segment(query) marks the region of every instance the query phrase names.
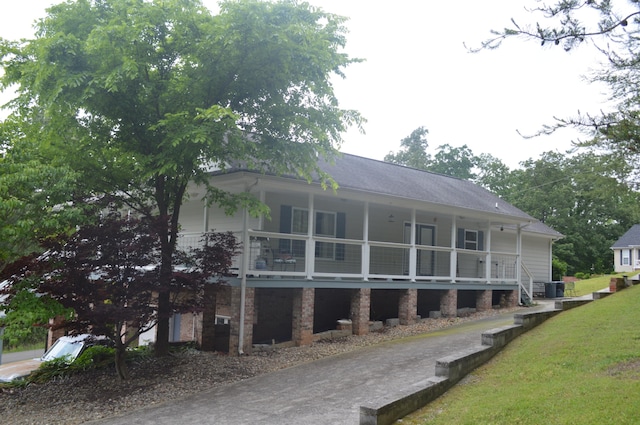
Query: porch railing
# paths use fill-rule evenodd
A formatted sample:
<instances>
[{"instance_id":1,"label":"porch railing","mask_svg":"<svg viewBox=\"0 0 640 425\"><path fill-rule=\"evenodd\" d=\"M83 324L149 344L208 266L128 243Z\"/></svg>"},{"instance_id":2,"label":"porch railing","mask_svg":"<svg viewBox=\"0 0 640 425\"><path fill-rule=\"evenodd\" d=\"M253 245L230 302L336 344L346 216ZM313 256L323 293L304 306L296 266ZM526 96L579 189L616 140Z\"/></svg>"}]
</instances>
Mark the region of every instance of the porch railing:
<instances>
[{"instance_id":1,"label":"porch railing","mask_svg":"<svg viewBox=\"0 0 640 425\"><path fill-rule=\"evenodd\" d=\"M309 238L305 235L276 233L249 230L249 246L242 250L248 255L248 275L253 276L261 276L285 278L313 278L401 280L450 282L463 280L468 282L513 284L517 282L517 255L513 253L506 253L466 250L455 250L449 247L417 245L414 250L410 244L320 237ZM201 235L196 233L182 233L178 241L179 247L199 246ZM241 256L237 256L232 267L236 272L240 272ZM455 273L452 277L451 263L454 259L456 263ZM242 233L237 233L238 240L242 240ZM486 262L490 260L490 265L487 269Z\"/></svg>"}]
</instances>

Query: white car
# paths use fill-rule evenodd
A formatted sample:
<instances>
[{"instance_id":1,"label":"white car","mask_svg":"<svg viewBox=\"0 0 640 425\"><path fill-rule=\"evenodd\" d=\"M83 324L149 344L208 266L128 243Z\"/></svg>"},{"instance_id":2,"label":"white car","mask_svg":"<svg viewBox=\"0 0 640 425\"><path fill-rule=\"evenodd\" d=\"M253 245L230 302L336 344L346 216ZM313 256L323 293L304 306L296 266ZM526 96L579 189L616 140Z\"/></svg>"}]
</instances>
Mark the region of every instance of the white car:
<instances>
[{"instance_id":1,"label":"white car","mask_svg":"<svg viewBox=\"0 0 640 425\"><path fill-rule=\"evenodd\" d=\"M42 357L33 359L14 362L0 365L0 382L9 382L19 378L25 377L38 368L44 362L63 357L67 357L70 362L74 361L86 348L96 345L109 345L109 339L105 337L98 337L87 334L73 336L65 336L60 338L46 351Z\"/></svg>"}]
</instances>

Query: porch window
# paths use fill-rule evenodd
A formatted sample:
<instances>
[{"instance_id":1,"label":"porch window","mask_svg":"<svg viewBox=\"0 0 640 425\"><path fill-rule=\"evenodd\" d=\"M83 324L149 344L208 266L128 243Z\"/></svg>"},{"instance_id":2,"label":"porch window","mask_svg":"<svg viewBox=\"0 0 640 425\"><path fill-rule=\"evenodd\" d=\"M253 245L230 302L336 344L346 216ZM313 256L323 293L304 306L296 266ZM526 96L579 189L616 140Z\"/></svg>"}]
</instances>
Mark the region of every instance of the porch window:
<instances>
[{"instance_id":1,"label":"porch window","mask_svg":"<svg viewBox=\"0 0 640 425\"><path fill-rule=\"evenodd\" d=\"M473 250L478 250L478 232L475 230L465 230L464 237L464 249Z\"/></svg>"},{"instance_id":2,"label":"porch window","mask_svg":"<svg viewBox=\"0 0 640 425\"><path fill-rule=\"evenodd\" d=\"M483 244L484 240L484 232L476 230L459 228L458 233L457 247L461 249L480 251L484 250Z\"/></svg>"},{"instance_id":3,"label":"porch window","mask_svg":"<svg viewBox=\"0 0 640 425\"><path fill-rule=\"evenodd\" d=\"M315 211L315 223L314 236L336 237L336 213L320 211ZM293 207L292 212L292 222L291 226L293 234L307 234L308 224L308 210L300 208ZM316 242L315 253L315 258L334 259L334 252L335 244L323 242ZM293 256L304 256L304 250L297 246L304 242L303 241L293 241L294 249Z\"/></svg>"},{"instance_id":4,"label":"porch window","mask_svg":"<svg viewBox=\"0 0 640 425\"><path fill-rule=\"evenodd\" d=\"M336 213L318 211L315 215L316 216L315 225L315 235L326 237L336 237ZM315 253L316 258L331 259L332 261L335 257L334 252L336 244L323 242L316 242Z\"/></svg>"},{"instance_id":5,"label":"porch window","mask_svg":"<svg viewBox=\"0 0 640 425\"><path fill-rule=\"evenodd\" d=\"M345 214L341 213L322 211L315 211L314 230L314 236L318 236L334 238L345 238ZM309 220L308 222L309 213L308 209L282 205L281 210L281 233L286 233L306 235L308 231ZM344 260L344 244L339 244L323 242L316 242L315 249L315 257L318 258L334 260ZM305 242L301 240L281 240L280 250L287 250L290 246L290 253L295 257L305 257Z\"/></svg>"}]
</instances>

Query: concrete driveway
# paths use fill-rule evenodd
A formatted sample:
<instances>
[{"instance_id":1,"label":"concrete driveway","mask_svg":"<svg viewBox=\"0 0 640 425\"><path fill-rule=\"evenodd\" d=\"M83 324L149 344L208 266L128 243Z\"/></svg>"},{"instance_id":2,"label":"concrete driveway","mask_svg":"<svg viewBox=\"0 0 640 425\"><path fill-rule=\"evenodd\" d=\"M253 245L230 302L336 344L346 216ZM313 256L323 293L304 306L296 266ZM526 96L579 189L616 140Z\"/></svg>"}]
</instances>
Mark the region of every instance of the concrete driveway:
<instances>
[{"instance_id":1,"label":"concrete driveway","mask_svg":"<svg viewBox=\"0 0 640 425\"><path fill-rule=\"evenodd\" d=\"M215 424L234 425L257 424L265 425L304 424L343 424L354 425L359 423L359 408L364 403L407 388L435 375L435 364L437 359L469 347L480 345L482 332L493 328L513 324L513 314L510 313L461 324L440 331L360 349L353 352L327 358L260 376L197 395L128 413L122 416L93 422L100 425L161 424ZM548 308L545 303L528 311Z\"/></svg>"}]
</instances>

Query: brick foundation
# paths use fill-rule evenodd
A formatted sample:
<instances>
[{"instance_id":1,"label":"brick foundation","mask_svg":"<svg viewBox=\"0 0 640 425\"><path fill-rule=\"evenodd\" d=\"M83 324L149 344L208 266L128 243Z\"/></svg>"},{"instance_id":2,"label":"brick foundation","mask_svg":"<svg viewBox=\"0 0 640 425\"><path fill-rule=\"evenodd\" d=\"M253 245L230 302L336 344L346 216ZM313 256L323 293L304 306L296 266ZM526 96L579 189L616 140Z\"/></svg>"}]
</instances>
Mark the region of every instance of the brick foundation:
<instances>
[{"instance_id":1,"label":"brick foundation","mask_svg":"<svg viewBox=\"0 0 640 425\"><path fill-rule=\"evenodd\" d=\"M507 304L507 308L516 307L517 307L519 303L518 294L518 290L508 291L506 300Z\"/></svg>"},{"instance_id":2,"label":"brick foundation","mask_svg":"<svg viewBox=\"0 0 640 425\"><path fill-rule=\"evenodd\" d=\"M493 290L483 290L477 291L476 304L476 312L486 311L490 311L492 308L492 304Z\"/></svg>"},{"instance_id":3,"label":"brick foundation","mask_svg":"<svg viewBox=\"0 0 640 425\"><path fill-rule=\"evenodd\" d=\"M457 290L453 289L443 291L440 300L440 309L442 317L457 317Z\"/></svg>"},{"instance_id":4,"label":"brick foundation","mask_svg":"<svg viewBox=\"0 0 640 425\"><path fill-rule=\"evenodd\" d=\"M399 301L399 321L401 325L408 325L416 323L417 311L417 289L407 289L402 291Z\"/></svg>"},{"instance_id":5,"label":"brick foundation","mask_svg":"<svg viewBox=\"0 0 640 425\"><path fill-rule=\"evenodd\" d=\"M354 335L365 335L369 333L370 308L371 298L371 288L364 288L353 290L351 297L351 309L352 330Z\"/></svg>"},{"instance_id":6,"label":"brick foundation","mask_svg":"<svg viewBox=\"0 0 640 425\"><path fill-rule=\"evenodd\" d=\"M231 315L230 328L229 351L229 355L238 355L240 322L240 311L241 287L231 287ZM244 353L250 354L252 351L253 329L255 294L255 288L246 288L245 297L244 337L244 341L242 349Z\"/></svg>"},{"instance_id":7,"label":"brick foundation","mask_svg":"<svg viewBox=\"0 0 640 425\"><path fill-rule=\"evenodd\" d=\"M292 338L296 346L309 345L313 342L313 326L314 312L315 288L298 288L294 290L292 322Z\"/></svg>"}]
</instances>

